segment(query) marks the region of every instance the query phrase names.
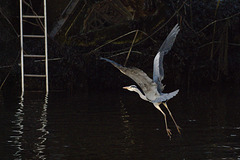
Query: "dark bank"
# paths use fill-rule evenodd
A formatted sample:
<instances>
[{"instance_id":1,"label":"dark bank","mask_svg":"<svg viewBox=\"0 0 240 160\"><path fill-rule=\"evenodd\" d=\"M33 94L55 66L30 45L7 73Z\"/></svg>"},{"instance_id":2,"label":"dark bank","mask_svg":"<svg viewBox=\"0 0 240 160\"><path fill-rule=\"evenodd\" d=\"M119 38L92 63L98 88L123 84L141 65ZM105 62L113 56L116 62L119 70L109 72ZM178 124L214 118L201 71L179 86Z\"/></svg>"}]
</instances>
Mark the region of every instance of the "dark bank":
<instances>
[{"instance_id":1,"label":"dark bank","mask_svg":"<svg viewBox=\"0 0 240 160\"><path fill-rule=\"evenodd\" d=\"M145 71L150 76L152 76L152 61L161 44L173 26L178 22L181 30L171 51L164 59L165 79L169 86L186 87L203 85L224 84L226 83L239 85L239 64L240 60L239 51L239 11L240 5L238 1L176 1L168 2L155 0L147 1L135 1L121 0L113 1L106 0L102 1L63 1L59 2L51 1L47 3L48 19L49 82L52 90L67 90L97 88L98 89L118 87L130 81L117 72L114 68L110 68L107 64L99 61L99 56L110 58L121 64L125 62L129 50L132 44L132 49L126 66L135 66L140 68ZM19 54L20 49L19 42L19 2L11 1L1 1L0 28L1 32L0 45L0 70L1 84L8 75L7 82L4 82L3 89L13 86L18 87L21 79L20 77ZM24 44L26 53L33 53L37 54L43 52L43 41L35 40L26 40ZM29 13L33 10L40 15L42 14L43 1L24 1L31 5L32 9L24 8L24 12ZM40 72L43 61L25 61L25 68L35 72ZM26 82L26 86L31 90L36 90L41 89L44 85L42 82L33 78ZM30 33L34 33L38 32L38 23L29 21L26 25L25 29ZM35 28L31 28L31 23L35 23Z\"/></svg>"}]
</instances>

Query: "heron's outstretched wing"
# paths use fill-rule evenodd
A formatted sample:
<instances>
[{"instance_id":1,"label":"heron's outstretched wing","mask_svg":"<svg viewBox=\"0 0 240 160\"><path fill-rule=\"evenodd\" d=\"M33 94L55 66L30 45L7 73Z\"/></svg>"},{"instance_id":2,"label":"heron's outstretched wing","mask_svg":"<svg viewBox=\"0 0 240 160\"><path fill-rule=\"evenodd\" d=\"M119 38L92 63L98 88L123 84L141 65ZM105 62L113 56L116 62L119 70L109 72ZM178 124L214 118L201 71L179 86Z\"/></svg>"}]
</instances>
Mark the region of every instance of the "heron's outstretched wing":
<instances>
[{"instance_id":1,"label":"heron's outstretched wing","mask_svg":"<svg viewBox=\"0 0 240 160\"><path fill-rule=\"evenodd\" d=\"M153 82L151 78L148 77L146 73L139 69L135 67L131 68L125 67L113 61L106 58L102 58L102 57L99 59L104 60L110 63L115 67L121 71L121 72L129 77L136 82L145 94L153 94L157 93L157 84Z\"/></svg>"},{"instance_id":2,"label":"heron's outstretched wing","mask_svg":"<svg viewBox=\"0 0 240 160\"><path fill-rule=\"evenodd\" d=\"M158 86L158 92L161 93L164 88L163 84L160 82L162 81L164 77L163 60L164 55L168 53L168 52L172 47L178 33L180 29L179 28L178 24L176 24L167 37L161 46L157 54L154 59L153 70L153 80Z\"/></svg>"},{"instance_id":3,"label":"heron's outstretched wing","mask_svg":"<svg viewBox=\"0 0 240 160\"><path fill-rule=\"evenodd\" d=\"M160 95L161 96L151 102L156 103L164 102L172 98L178 94L179 90L174 91L169 93L163 93Z\"/></svg>"}]
</instances>

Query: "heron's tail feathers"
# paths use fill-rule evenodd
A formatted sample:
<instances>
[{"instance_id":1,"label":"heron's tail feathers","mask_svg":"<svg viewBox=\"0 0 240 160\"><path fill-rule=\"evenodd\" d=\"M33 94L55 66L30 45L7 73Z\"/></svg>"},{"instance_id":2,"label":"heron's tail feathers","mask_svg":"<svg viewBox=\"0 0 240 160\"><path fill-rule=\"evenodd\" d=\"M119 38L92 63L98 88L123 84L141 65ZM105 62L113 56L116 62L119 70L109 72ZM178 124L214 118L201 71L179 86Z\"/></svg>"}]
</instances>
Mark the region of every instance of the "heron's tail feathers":
<instances>
[{"instance_id":1,"label":"heron's tail feathers","mask_svg":"<svg viewBox=\"0 0 240 160\"><path fill-rule=\"evenodd\" d=\"M174 91L169 93L162 93L160 97L153 101L155 103L164 102L172 98L178 94L179 90Z\"/></svg>"}]
</instances>

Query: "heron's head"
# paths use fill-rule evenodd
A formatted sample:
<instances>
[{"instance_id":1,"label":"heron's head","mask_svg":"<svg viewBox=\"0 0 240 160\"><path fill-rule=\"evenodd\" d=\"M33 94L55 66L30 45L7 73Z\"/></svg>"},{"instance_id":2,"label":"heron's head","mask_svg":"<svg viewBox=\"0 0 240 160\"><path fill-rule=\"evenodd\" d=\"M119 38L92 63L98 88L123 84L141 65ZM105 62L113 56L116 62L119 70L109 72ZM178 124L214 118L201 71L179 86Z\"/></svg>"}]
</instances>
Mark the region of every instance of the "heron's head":
<instances>
[{"instance_id":1,"label":"heron's head","mask_svg":"<svg viewBox=\"0 0 240 160\"><path fill-rule=\"evenodd\" d=\"M129 85L131 86L126 86L122 88L125 89L126 89L130 91L136 91L137 90L137 86L133 85Z\"/></svg>"}]
</instances>

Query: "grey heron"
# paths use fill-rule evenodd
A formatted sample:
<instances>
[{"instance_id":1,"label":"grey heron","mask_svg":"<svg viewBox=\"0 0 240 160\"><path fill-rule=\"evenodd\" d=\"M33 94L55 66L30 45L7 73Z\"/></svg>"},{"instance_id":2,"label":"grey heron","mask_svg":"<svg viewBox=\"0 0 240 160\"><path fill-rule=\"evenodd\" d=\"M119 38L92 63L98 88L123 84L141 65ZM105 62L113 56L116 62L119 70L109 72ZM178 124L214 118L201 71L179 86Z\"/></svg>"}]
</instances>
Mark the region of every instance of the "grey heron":
<instances>
[{"instance_id":1,"label":"grey heron","mask_svg":"<svg viewBox=\"0 0 240 160\"><path fill-rule=\"evenodd\" d=\"M163 60L165 54L166 55L172 47L177 35L180 30L178 24L175 25L175 26L168 35L167 37L161 46L159 50L154 59L153 68L153 79L149 78L147 74L141 70L135 67L126 67L106 58L102 58L102 56L100 59L104 60L110 63L124 74L129 77L136 82L143 92L143 93L138 89L136 85L132 85L124 87L122 88L127 90L137 92L142 99L150 102L163 114L164 118L167 135L171 138L172 133L171 132L171 131L168 127L167 122L166 115L160 107L160 104L163 104L167 110L173 121L176 127L178 132L181 134L180 129L181 129L177 124L172 114L167 105L166 101L176 96L179 91L179 90L174 91L169 93L163 93L164 87L165 86L161 83L164 77Z\"/></svg>"}]
</instances>

